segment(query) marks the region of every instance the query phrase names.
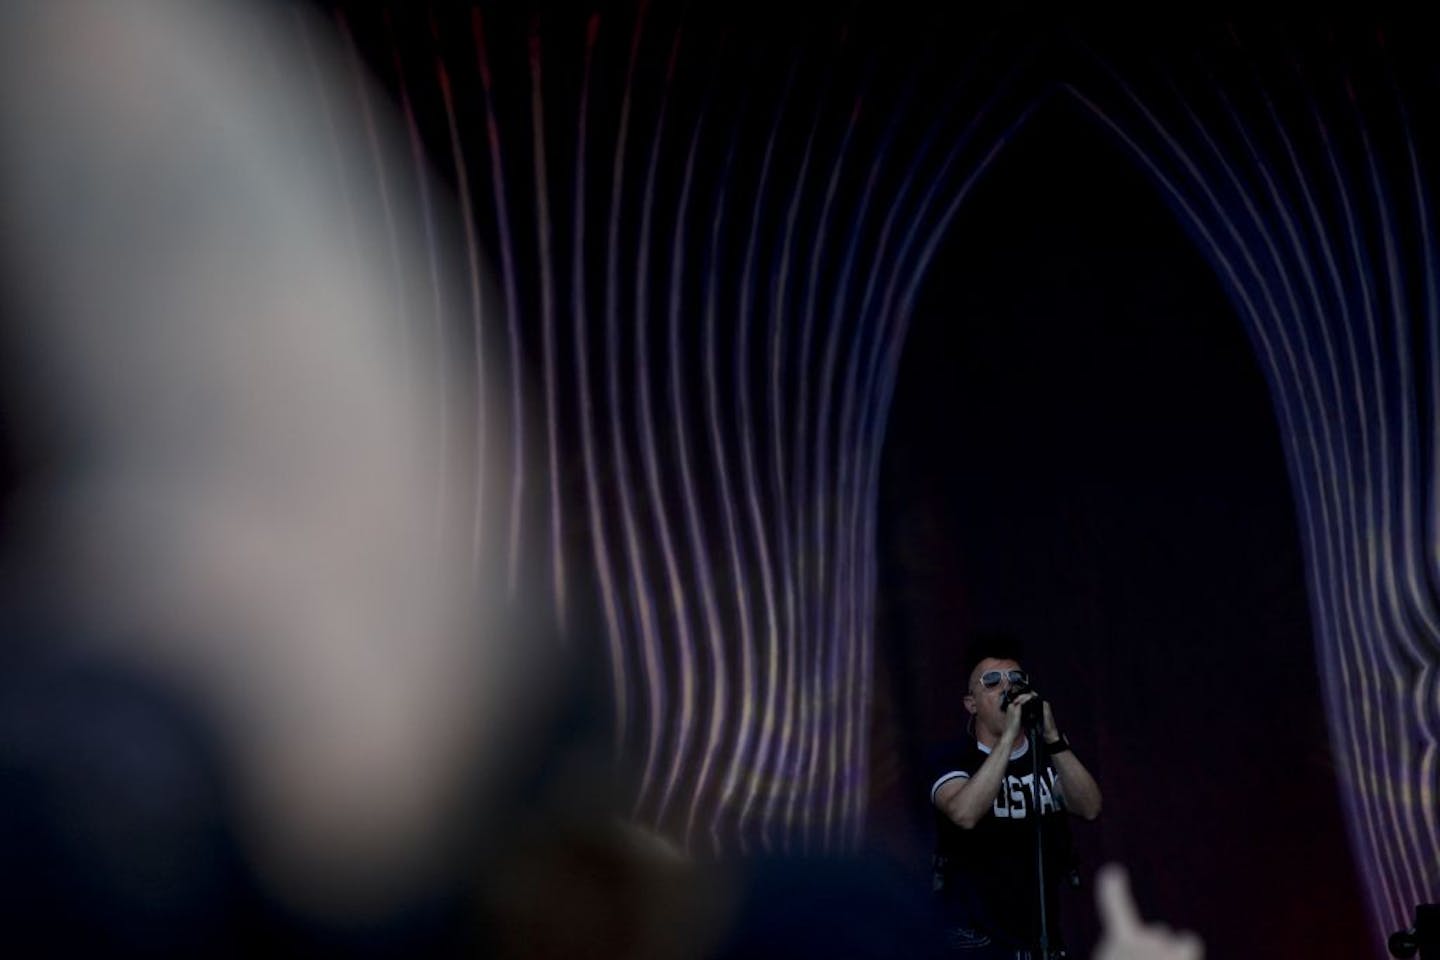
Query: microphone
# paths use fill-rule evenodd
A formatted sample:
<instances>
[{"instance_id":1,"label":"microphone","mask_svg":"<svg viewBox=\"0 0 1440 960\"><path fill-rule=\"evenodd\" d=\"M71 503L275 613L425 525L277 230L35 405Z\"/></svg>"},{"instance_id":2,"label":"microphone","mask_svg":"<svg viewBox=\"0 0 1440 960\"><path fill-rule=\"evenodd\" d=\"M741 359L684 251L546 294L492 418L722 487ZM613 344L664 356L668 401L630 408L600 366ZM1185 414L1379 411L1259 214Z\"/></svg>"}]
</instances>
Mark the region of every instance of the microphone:
<instances>
[{"instance_id":1,"label":"microphone","mask_svg":"<svg viewBox=\"0 0 1440 960\"><path fill-rule=\"evenodd\" d=\"M1043 700L1034 689L1026 681L1017 681L1011 683L1003 693L1000 704L1001 712L1007 711L1016 698L1026 693L1036 693L1035 697L1022 706L1023 713L1022 718L1023 723L1030 726L1038 726L1042 719Z\"/></svg>"},{"instance_id":2,"label":"microphone","mask_svg":"<svg viewBox=\"0 0 1440 960\"><path fill-rule=\"evenodd\" d=\"M1000 708L1002 712L1008 709L1011 703L1019 696L1027 692L1034 692L1026 681L1013 681L1003 693L1000 703Z\"/></svg>"}]
</instances>

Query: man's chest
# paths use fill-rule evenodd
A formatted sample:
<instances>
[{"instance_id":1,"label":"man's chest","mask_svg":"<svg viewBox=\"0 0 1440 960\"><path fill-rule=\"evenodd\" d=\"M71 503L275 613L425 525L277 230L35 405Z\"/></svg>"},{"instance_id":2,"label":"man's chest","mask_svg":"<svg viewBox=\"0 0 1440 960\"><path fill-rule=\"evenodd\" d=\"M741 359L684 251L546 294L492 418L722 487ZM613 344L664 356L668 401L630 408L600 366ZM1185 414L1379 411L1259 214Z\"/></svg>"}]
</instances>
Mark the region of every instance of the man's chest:
<instances>
[{"instance_id":1,"label":"man's chest","mask_svg":"<svg viewBox=\"0 0 1440 960\"><path fill-rule=\"evenodd\" d=\"M1053 768L1045 767L1037 778L1033 770L1021 771L1013 768L1007 771L993 800L992 814L997 820L1021 820L1034 816L1061 812L1064 808L1059 786L1058 774Z\"/></svg>"}]
</instances>

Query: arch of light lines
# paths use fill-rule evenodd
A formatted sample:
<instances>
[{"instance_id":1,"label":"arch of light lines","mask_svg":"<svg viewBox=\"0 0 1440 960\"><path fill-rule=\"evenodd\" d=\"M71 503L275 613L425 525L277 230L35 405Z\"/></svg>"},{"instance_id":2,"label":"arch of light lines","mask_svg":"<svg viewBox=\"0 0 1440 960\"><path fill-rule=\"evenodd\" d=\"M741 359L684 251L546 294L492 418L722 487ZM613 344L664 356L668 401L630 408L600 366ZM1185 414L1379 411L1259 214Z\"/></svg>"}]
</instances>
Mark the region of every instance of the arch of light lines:
<instances>
[{"instance_id":1,"label":"arch of light lines","mask_svg":"<svg viewBox=\"0 0 1440 960\"><path fill-rule=\"evenodd\" d=\"M1440 898L1436 578L1440 578L1440 304L1431 195L1434 169L1418 145L1435 132L1411 80L1398 78L1377 36L1325 67L1301 45L1276 59L1235 41L1221 58L1149 73L1092 62L1083 79L1047 77L1021 45L990 37L915 55L866 49L862 24L821 24L799 47L746 42L700 21L669 21L643 6L627 15L508 20L481 7L392 28L389 82L399 90L414 145L455 187L460 210L450 238L426 216L433 246L463 250L463 314L478 371L501 369L509 394L503 410L479 408L477 448L512 465L500 492L476 490L465 521L478 564L493 547L511 592L525 569L543 569L545 602L562 628L573 626L578 596L592 596L600 613L616 727L642 773L634 813L695 851L847 850L863 832L875 585L876 484L886 417L912 306L939 244L968 193L1045 95L1071 96L1127 147L1214 268L1248 333L1270 386L1300 520L1320 671L1354 849L1379 933L1404 924L1414 903ZM422 145L420 114L443 118L441 141ZM478 279L485 252L499 273L494 296ZM384 171L356 169L347 189L383 179ZM414 296L408 323L442 311Z\"/></svg>"}]
</instances>

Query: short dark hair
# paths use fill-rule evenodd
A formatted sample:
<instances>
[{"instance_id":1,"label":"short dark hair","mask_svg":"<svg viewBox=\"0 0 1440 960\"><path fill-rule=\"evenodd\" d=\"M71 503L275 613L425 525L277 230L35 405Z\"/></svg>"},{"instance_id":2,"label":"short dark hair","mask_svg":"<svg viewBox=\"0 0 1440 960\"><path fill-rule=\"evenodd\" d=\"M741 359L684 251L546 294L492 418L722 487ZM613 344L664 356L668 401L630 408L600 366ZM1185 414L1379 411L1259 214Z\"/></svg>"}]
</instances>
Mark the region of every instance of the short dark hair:
<instances>
[{"instance_id":1,"label":"short dark hair","mask_svg":"<svg viewBox=\"0 0 1440 960\"><path fill-rule=\"evenodd\" d=\"M1002 630L988 630L974 634L967 644L966 670L964 678L967 685L981 661L988 659L1004 659L1023 663L1024 651L1024 644L1015 634Z\"/></svg>"}]
</instances>

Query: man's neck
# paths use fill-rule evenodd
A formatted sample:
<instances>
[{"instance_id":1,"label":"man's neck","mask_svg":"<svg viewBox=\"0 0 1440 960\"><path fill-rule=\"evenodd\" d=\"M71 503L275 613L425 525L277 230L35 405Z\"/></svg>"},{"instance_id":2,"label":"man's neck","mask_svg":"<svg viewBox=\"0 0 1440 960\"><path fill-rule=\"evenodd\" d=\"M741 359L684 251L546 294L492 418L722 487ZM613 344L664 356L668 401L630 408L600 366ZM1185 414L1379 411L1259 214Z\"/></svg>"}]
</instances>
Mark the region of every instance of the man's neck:
<instances>
[{"instance_id":1,"label":"man's neck","mask_svg":"<svg viewBox=\"0 0 1440 960\"><path fill-rule=\"evenodd\" d=\"M993 751L1000 738L983 730L976 730L977 742L984 746L988 751ZM1020 731L1009 749L1013 752L1025 746L1028 741L1025 731Z\"/></svg>"}]
</instances>

